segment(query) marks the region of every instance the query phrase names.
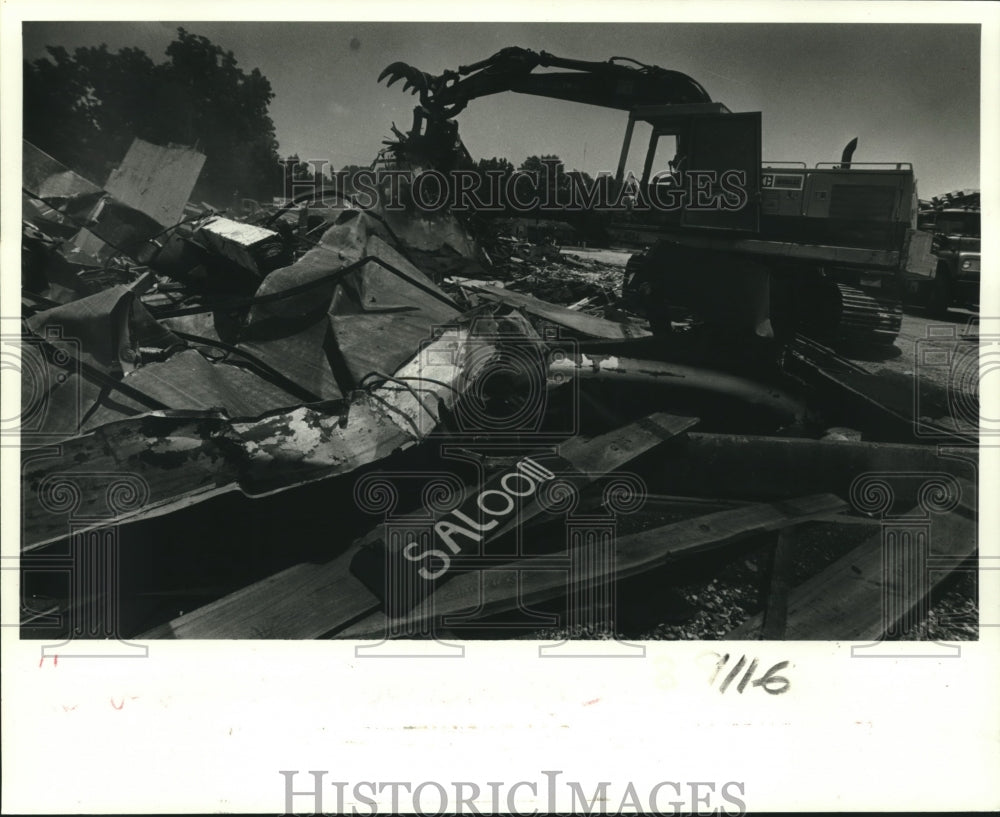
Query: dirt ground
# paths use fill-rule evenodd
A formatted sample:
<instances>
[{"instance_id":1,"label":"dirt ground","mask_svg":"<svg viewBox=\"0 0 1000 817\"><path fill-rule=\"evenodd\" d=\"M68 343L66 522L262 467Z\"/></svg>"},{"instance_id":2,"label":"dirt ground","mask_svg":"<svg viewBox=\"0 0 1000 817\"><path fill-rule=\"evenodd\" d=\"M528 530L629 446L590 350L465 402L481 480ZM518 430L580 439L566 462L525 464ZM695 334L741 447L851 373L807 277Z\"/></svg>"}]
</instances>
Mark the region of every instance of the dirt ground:
<instances>
[{"instance_id":1,"label":"dirt ground","mask_svg":"<svg viewBox=\"0 0 1000 817\"><path fill-rule=\"evenodd\" d=\"M665 600L665 612L655 622L620 601L620 636L647 639L718 639L761 609L765 590L762 578L767 575L770 544L762 542L744 547L724 562L692 567L684 577L659 575L657 584ZM944 318L932 319L921 308L906 308L900 333L893 347L875 353L844 352L845 356L875 373L884 372L913 379L915 393L926 383L978 401L978 365L979 317L977 312L955 307ZM978 638L978 584L974 570L957 571L937 587L931 596L928 619L907 638L945 640L965 640ZM802 579L818 571L860 543L870 531L861 527L815 524L803 533L796 569ZM632 251L626 250L565 247L562 254L584 261L624 268ZM946 364L926 350L944 347L955 351ZM642 592L621 594L620 599L642 597ZM563 637L563 631L544 632L544 637Z\"/></svg>"},{"instance_id":2,"label":"dirt ground","mask_svg":"<svg viewBox=\"0 0 1000 817\"><path fill-rule=\"evenodd\" d=\"M925 344L947 342L948 337L953 333L956 350L963 352L976 345L979 339L979 313L967 309L953 308L945 318L932 319L915 306L904 311L902 326L896 342L886 355L872 358L854 356L853 359L873 371L888 370L904 375L928 380L943 388L957 388L968 390L976 385L953 366L935 365L919 353Z\"/></svg>"}]
</instances>

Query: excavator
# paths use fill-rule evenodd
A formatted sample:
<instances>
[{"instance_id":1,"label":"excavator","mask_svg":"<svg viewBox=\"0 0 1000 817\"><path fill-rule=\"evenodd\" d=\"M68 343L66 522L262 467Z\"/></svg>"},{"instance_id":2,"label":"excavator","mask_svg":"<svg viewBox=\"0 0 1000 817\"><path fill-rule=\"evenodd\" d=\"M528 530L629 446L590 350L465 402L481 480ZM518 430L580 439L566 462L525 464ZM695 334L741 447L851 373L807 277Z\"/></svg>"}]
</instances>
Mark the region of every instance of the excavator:
<instances>
[{"instance_id":1,"label":"excavator","mask_svg":"<svg viewBox=\"0 0 1000 817\"><path fill-rule=\"evenodd\" d=\"M627 111L625 134L613 186L618 190L632 183L626 206L612 212L612 233L647 248L629 258L623 289L625 303L647 317L655 333L670 332L685 317L735 333L750 332L759 337L789 339L800 333L828 343L893 344L901 324L901 281L907 270L933 264L930 235L916 230L917 196L912 163L854 163L855 138L838 160L807 167L804 162L762 162L761 112L733 112L712 98L696 80L682 73L618 56L603 62L571 59L511 46L482 61L433 75L396 61L377 78L419 96L411 129L393 147L396 157L445 170L470 164L471 158L461 141L455 117L473 100L506 91ZM626 165L638 127L649 134L641 179L626 178Z\"/></svg>"}]
</instances>

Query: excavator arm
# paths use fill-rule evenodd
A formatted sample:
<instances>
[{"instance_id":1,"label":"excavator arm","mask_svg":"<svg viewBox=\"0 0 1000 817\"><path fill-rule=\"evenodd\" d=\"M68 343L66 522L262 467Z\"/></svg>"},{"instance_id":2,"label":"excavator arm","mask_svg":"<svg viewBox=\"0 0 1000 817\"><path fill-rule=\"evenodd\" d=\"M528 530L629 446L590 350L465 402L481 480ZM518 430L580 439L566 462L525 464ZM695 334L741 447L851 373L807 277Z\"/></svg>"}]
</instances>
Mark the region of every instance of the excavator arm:
<instances>
[{"instance_id":1,"label":"excavator arm","mask_svg":"<svg viewBox=\"0 0 1000 817\"><path fill-rule=\"evenodd\" d=\"M711 102L710 97L696 80L682 73L620 57L613 57L605 62L575 60L517 47L508 47L481 61L436 75L431 75L402 62L394 62L383 70L377 81L387 80L387 87L404 79L403 89L420 96L411 137L418 136L422 122L428 122L427 136L431 138L438 134L451 136L455 129L445 127L445 123L463 110L470 100L507 91L625 110L647 105L697 103ZM536 68L556 68L569 70L535 73Z\"/></svg>"},{"instance_id":2,"label":"excavator arm","mask_svg":"<svg viewBox=\"0 0 1000 817\"><path fill-rule=\"evenodd\" d=\"M497 93L510 91L624 110L643 105L711 102L710 97L698 82L685 74L638 62L629 58L613 57L605 62L576 60L516 47L508 47L479 62L434 76L402 62L395 62L384 69L377 81L388 78L387 87L404 78L403 90L419 95L421 104L430 118L451 118L460 112L470 100ZM533 73L539 67L572 69L567 72Z\"/></svg>"}]
</instances>

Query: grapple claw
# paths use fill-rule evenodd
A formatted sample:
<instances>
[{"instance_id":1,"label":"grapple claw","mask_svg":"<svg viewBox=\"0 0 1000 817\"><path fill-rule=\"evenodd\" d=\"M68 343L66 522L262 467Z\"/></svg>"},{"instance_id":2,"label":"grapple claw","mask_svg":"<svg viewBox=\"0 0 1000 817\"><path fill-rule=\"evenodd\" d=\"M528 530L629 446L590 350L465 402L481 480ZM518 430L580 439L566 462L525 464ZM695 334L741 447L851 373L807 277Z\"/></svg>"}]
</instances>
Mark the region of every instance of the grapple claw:
<instances>
[{"instance_id":1,"label":"grapple claw","mask_svg":"<svg viewBox=\"0 0 1000 817\"><path fill-rule=\"evenodd\" d=\"M404 92L408 90L414 95L420 92L426 92L429 86L429 77L421 71L403 62L396 62L386 67L378 77L378 82L388 77L387 87L390 87L401 79L406 79L402 88Z\"/></svg>"},{"instance_id":2,"label":"grapple claw","mask_svg":"<svg viewBox=\"0 0 1000 817\"><path fill-rule=\"evenodd\" d=\"M396 81L407 73L411 68L408 64L398 61L389 65L382 71L378 77L377 82L381 82L386 76L393 76L388 85L391 85Z\"/></svg>"}]
</instances>

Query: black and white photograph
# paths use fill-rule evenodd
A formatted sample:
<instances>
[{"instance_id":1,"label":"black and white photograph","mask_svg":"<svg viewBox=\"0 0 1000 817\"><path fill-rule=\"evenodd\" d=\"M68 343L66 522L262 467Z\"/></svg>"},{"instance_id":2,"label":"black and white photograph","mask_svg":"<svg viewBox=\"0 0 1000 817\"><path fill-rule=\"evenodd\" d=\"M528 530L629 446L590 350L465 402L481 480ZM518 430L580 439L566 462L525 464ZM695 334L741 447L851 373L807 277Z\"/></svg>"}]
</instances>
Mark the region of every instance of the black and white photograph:
<instances>
[{"instance_id":1,"label":"black and white photograph","mask_svg":"<svg viewBox=\"0 0 1000 817\"><path fill-rule=\"evenodd\" d=\"M880 3L867 19L852 2L743 5L704 6L629 4L621 17L523 8L523 18L475 20L453 3L422 19L373 13L369 19L238 19L235 6L214 6L210 17L81 19L14 4L4 21L3 419L4 595L5 716L24 687L36 697L16 720L16 734L47 728L96 797L29 794L41 778L38 756L5 760L5 813L195 810L289 813L593 813L742 814L759 810L995 809L1000 796L987 771L998 758L995 702L996 545L988 534L997 434L994 382L1000 353L995 244L980 216L997 217L998 4ZM107 724L124 767L143 763L124 747L151 728L195 767L162 802L138 783L105 787L81 745ZM799 778L785 726L845 741L829 768L868 769L858 786L792 796L781 781ZM963 716L906 715L920 688L969 702ZM270 736L250 724L284 722L284 704L317 717ZM632 761L659 730L671 762ZM581 748L595 729L614 745L638 740L615 755ZM888 740L908 769L876 773ZM225 780L253 778L241 796Z\"/></svg>"}]
</instances>

